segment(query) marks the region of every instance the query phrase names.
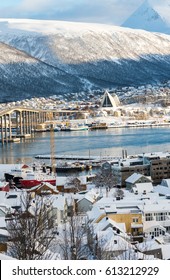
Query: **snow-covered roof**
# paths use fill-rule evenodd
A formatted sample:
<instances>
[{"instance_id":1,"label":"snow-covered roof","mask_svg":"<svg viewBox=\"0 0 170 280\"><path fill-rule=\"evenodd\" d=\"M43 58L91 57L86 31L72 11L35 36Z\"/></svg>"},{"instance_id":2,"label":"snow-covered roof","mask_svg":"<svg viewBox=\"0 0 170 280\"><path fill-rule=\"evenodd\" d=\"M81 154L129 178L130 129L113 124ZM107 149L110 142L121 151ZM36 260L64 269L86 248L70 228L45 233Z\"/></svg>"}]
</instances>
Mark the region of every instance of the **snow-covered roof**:
<instances>
[{"instance_id":1,"label":"snow-covered roof","mask_svg":"<svg viewBox=\"0 0 170 280\"><path fill-rule=\"evenodd\" d=\"M156 192L160 194L161 195L165 195L163 196L169 195L170 197L170 188L166 187L167 186L158 185L154 187L154 192Z\"/></svg>"},{"instance_id":2,"label":"snow-covered roof","mask_svg":"<svg viewBox=\"0 0 170 280\"><path fill-rule=\"evenodd\" d=\"M143 205L139 205L139 209L140 207L142 211L147 213L147 212L151 213L152 212L165 212L170 211L170 201L167 199L162 199L164 200L159 200L156 202L157 201L152 202L154 201L146 201Z\"/></svg>"},{"instance_id":3,"label":"snow-covered roof","mask_svg":"<svg viewBox=\"0 0 170 280\"><path fill-rule=\"evenodd\" d=\"M126 228L125 223L118 223L111 219L112 218L104 217L102 220L97 223L93 223L94 231L94 233L98 233L96 232L106 230L109 225L111 225L111 226L116 228L116 229L120 230L120 235L127 236L126 232Z\"/></svg>"},{"instance_id":4,"label":"snow-covered roof","mask_svg":"<svg viewBox=\"0 0 170 280\"><path fill-rule=\"evenodd\" d=\"M162 179L161 184L161 185L170 189L170 179Z\"/></svg>"},{"instance_id":5,"label":"snow-covered roof","mask_svg":"<svg viewBox=\"0 0 170 280\"><path fill-rule=\"evenodd\" d=\"M8 255L4 253L0 253L0 260L16 260L16 259L10 256L8 256Z\"/></svg>"},{"instance_id":6,"label":"snow-covered roof","mask_svg":"<svg viewBox=\"0 0 170 280\"><path fill-rule=\"evenodd\" d=\"M6 206L6 208L8 208L16 206L20 206L21 204L21 196L27 192L23 190L19 191L21 190L15 191L16 190L12 190L6 193L7 192L0 192L0 205Z\"/></svg>"},{"instance_id":7,"label":"snow-covered roof","mask_svg":"<svg viewBox=\"0 0 170 280\"><path fill-rule=\"evenodd\" d=\"M133 248L132 250L131 248L127 250L115 258L118 260L155 260L155 259L154 255L147 255L142 253L138 251L136 252Z\"/></svg>"},{"instance_id":8,"label":"snow-covered roof","mask_svg":"<svg viewBox=\"0 0 170 280\"><path fill-rule=\"evenodd\" d=\"M0 210L1 216L3 214L5 216L8 210L8 207L4 204L1 203L0 206Z\"/></svg>"},{"instance_id":9,"label":"snow-covered roof","mask_svg":"<svg viewBox=\"0 0 170 280\"><path fill-rule=\"evenodd\" d=\"M157 221L156 221L152 220L154 221L149 221L149 224L148 222L144 222L143 225L143 230L148 233L152 231L156 228L158 228L165 232L166 232L165 226L164 228L161 224L160 226L160 223Z\"/></svg>"},{"instance_id":10,"label":"snow-covered roof","mask_svg":"<svg viewBox=\"0 0 170 280\"><path fill-rule=\"evenodd\" d=\"M64 210L66 203L66 198L64 196L60 195L56 196L55 196L53 200L53 207L58 209L59 210Z\"/></svg>"},{"instance_id":11,"label":"snow-covered roof","mask_svg":"<svg viewBox=\"0 0 170 280\"><path fill-rule=\"evenodd\" d=\"M162 258L165 260L170 259L170 245L169 240L169 238L167 243L166 241L166 237L164 236L160 236L153 239L148 239L145 241L136 245L139 250L141 251L145 251L161 249L162 254Z\"/></svg>"},{"instance_id":12,"label":"snow-covered roof","mask_svg":"<svg viewBox=\"0 0 170 280\"><path fill-rule=\"evenodd\" d=\"M87 212L87 215L89 219L90 220L94 222L103 214L105 214L105 213L104 209L100 209L99 207L95 205L96 206L93 206L92 210Z\"/></svg>"},{"instance_id":13,"label":"snow-covered roof","mask_svg":"<svg viewBox=\"0 0 170 280\"><path fill-rule=\"evenodd\" d=\"M153 186L151 182L146 182L144 183L136 183L134 187L133 188L133 192L138 191L138 193L144 193L144 191L147 193L151 192L152 190L153 192Z\"/></svg>"},{"instance_id":14,"label":"snow-covered roof","mask_svg":"<svg viewBox=\"0 0 170 280\"><path fill-rule=\"evenodd\" d=\"M162 256L164 260L169 260L170 258L170 244L162 244L161 246L162 252Z\"/></svg>"},{"instance_id":15,"label":"snow-covered roof","mask_svg":"<svg viewBox=\"0 0 170 280\"><path fill-rule=\"evenodd\" d=\"M0 217L0 228L6 228L6 226L5 215L4 217Z\"/></svg>"},{"instance_id":16,"label":"snow-covered roof","mask_svg":"<svg viewBox=\"0 0 170 280\"><path fill-rule=\"evenodd\" d=\"M95 201L95 198L87 194L87 195L81 198L76 202L79 203L83 200L86 200L92 203L96 202Z\"/></svg>"},{"instance_id":17,"label":"snow-covered roof","mask_svg":"<svg viewBox=\"0 0 170 280\"><path fill-rule=\"evenodd\" d=\"M48 188L49 189L53 191L58 192L56 188L56 186L54 186L48 182L42 182L42 183L29 189L29 191L33 191L43 188L43 186L47 186Z\"/></svg>"},{"instance_id":18,"label":"snow-covered roof","mask_svg":"<svg viewBox=\"0 0 170 280\"><path fill-rule=\"evenodd\" d=\"M138 173L134 173L126 179L125 182L128 183L129 183L133 184L145 175Z\"/></svg>"},{"instance_id":19,"label":"snow-covered roof","mask_svg":"<svg viewBox=\"0 0 170 280\"><path fill-rule=\"evenodd\" d=\"M0 235L3 236L8 237L9 235L8 231L4 229L0 229Z\"/></svg>"},{"instance_id":20,"label":"snow-covered roof","mask_svg":"<svg viewBox=\"0 0 170 280\"><path fill-rule=\"evenodd\" d=\"M125 240L125 239L118 235L115 235L114 231L110 228L106 229L108 230L102 231L98 231L97 234L99 246L105 251L123 251L133 247L130 243Z\"/></svg>"},{"instance_id":21,"label":"snow-covered roof","mask_svg":"<svg viewBox=\"0 0 170 280\"><path fill-rule=\"evenodd\" d=\"M85 193L84 196L82 194L79 200L77 201L78 203L82 200L85 199L92 203L94 203L99 195L98 191L95 190L97 189L91 189L91 190Z\"/></svg>"}]
</instances>

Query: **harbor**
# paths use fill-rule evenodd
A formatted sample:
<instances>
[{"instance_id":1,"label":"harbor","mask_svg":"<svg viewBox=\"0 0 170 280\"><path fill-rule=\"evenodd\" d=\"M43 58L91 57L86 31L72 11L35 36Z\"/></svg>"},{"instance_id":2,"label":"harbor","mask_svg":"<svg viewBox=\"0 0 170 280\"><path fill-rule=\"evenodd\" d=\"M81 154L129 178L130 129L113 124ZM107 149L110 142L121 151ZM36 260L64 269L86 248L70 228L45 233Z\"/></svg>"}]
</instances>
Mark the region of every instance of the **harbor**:
<instances>
[{"instance_id":1,"label":"harbor","mask_svg":"<svg viewBox=\"0 0 170 280\"><path fill-rule=\"evenodd\" d=\"M54 132L54 155L57 161L60 160L97 160L105 157L109 157L113 158L122 156L122 149L126 149L129 155L130 154L145 152L165 151L169 150L169 136L170 132L169 127L158 127L136 128L133 127L129 128L114 128L105 130L83 131L76 132L74 131L68 133L62 132ZM30 163L36 158L42 161L50 162L51 151L50 146L50 132L36 133L33 139L22 139L22 141L18 143L8 143L8 145L0 145L0 152L1 154L0 163L17 163L21 162L26 163Z\"/></svg>"}]
</instances>

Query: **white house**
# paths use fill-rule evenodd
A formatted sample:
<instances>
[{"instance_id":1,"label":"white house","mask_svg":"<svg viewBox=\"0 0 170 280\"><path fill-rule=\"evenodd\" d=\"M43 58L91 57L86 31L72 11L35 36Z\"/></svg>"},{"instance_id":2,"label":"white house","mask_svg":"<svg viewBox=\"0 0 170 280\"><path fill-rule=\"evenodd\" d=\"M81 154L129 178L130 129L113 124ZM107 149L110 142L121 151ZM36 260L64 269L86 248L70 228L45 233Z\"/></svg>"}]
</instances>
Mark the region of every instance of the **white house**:
<instances>
[{"instance_id":1,"label":"white house","mask_svg":"<svg viewBox=\"0 0 170 280\"><path fill-rule=\"evenodd\" d=\"M143 213L143 231L152 237L152 238L165 235L169 236L170 234L170 204L168 200L166 199L158 200L156 201L145 201L143 205L139 205L140 208Z\"/></svg>"},{"instance_id":2,"label":"white house","mask_svg":"<svg viewBox=\"0 0 170 280\"><path fill-rule=\"evenodd\" d=\"M92 209L93 204L95 203L99 195L100 194L97 194L93 189L91 190L84 195L85 196L81 198L76 202L77 206L77 211L80 212L86 212Z\"/></svg>"},{"instance_id":3,"label":"white house","mask_svg":"<svg viewBox=\"0 0 170 280\"><path fill-rule=\"evenodd\" d=\"M103 259L117 259L117 257L123 253L131 248L132 250L133 246L130 243L120 236L115 234L113 230L110 228L106 229L108 230L102 231L98 231L96 240L97 242L97 253L99 253L102 260Z\"/></svg>"},{"instance_id":4,"label":"white house","mask_svg":"<svg viewBox=\"0 0 170 280\"><path fill-rule=\"evenodd\" d=\"M152 182L151 178L142 174L138 173L134 173L128 177L125 181L126 185L126 189L128 190L132 190L132 188L136 185L134 184L141 183L150 183Z\"/></svg>"}]
</instances>

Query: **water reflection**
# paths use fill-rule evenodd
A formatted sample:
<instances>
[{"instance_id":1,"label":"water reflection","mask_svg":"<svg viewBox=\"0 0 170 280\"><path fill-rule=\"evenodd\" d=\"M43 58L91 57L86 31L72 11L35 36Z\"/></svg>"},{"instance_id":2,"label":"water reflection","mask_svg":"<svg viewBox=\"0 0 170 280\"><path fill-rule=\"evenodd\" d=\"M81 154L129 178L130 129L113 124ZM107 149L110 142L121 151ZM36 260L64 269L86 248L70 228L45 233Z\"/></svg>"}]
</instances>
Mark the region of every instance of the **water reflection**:
<instances>
[{"instance_id":1,"label":"water reflection","mask_svg":"<svg viewBox=\"0 0 170 280\"><path fill-rule=\"evenodd\" d=\"M122 149L126 149L129 154L134 154L146 152L165 151L170 150L170 129L167 127L157 127L153 128L114 128L106 130L87 131L55 132L55 141L54 145L56 154L83 155L89 156L89 150L90 152L90 156L104 156L108 155L117 156L122 156ZM50 132L44 132L42 133L37 133L33 139L27 139L23 140L19 143L9 143L2 146L0 143L0 151L1 155L0 160L1 163L12 163L21 162L30 163L35 156L39 154L46 154L50 155L51 151L50 146Z\"/></svg>"}]
</instances>

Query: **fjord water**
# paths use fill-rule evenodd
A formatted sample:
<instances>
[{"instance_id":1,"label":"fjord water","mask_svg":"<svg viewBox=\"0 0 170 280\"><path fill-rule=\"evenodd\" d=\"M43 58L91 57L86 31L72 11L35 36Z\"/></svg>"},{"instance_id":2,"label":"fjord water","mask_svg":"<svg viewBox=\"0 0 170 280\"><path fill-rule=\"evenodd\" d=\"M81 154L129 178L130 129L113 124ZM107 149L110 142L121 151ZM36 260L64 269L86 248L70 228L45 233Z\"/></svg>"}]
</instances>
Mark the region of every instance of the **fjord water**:
<instances>
[{"instance_id":1,"label":"fjord water","mask_svg":"<svg viewBox=\"0 0 170 280\"><path fill-rule=\"evenodd\" d=\"M99 156L122 156L122 149L126 149L128 154L134 154L161 151L170 151L170 127L164 127L134 128L110 128L106 130L61 132L55 132L55 154L70 155ZM0 144L0 163L16 163L20 162L29 163L33 161L36 155L50 155L51 151L50 146L50 132L36 133L34 138L25 140L19 143L9 143L4 145Z\"/></svg>"}]
</instances>

